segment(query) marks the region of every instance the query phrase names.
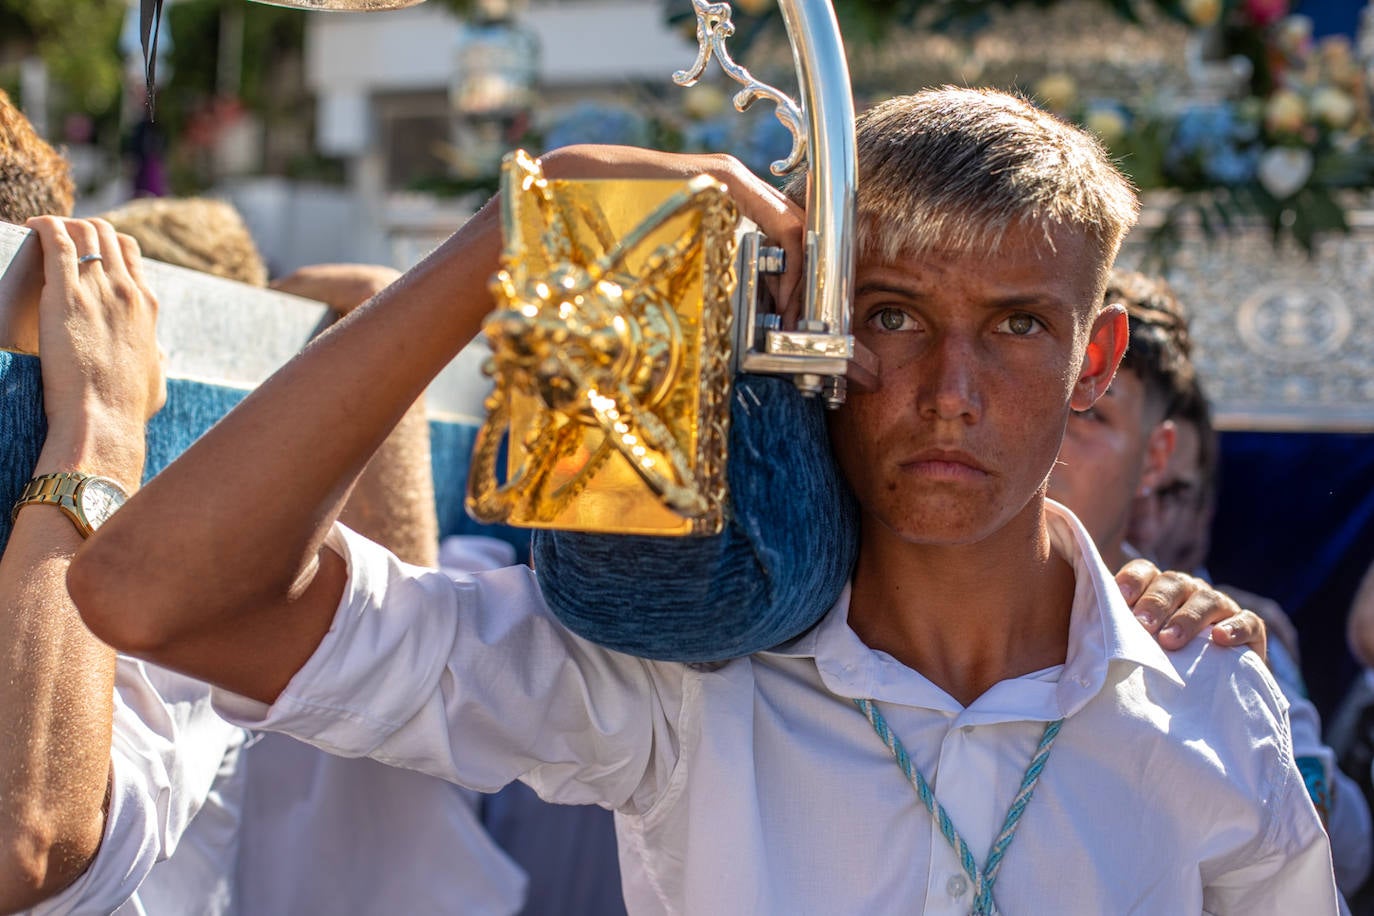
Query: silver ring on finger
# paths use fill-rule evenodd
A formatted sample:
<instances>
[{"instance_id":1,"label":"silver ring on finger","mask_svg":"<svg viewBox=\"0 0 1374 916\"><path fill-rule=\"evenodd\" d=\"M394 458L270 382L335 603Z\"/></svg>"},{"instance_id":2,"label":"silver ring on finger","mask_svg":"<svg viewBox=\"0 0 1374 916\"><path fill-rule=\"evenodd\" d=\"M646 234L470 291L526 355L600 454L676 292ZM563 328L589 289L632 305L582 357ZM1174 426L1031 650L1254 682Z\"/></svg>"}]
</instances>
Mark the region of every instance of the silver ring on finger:
<instances>
[{"instance_id":1,"label":"silver ring on finger","mask_svg":"<svg viewBox=\"0 0 1374 916\"><path fill-rule=\"evenodd\" d=\"M91 253L79 257L77 260L77 265L83 265L87 263L103 261L103 256L98 253Z\"/></svg>"}]
</instances>

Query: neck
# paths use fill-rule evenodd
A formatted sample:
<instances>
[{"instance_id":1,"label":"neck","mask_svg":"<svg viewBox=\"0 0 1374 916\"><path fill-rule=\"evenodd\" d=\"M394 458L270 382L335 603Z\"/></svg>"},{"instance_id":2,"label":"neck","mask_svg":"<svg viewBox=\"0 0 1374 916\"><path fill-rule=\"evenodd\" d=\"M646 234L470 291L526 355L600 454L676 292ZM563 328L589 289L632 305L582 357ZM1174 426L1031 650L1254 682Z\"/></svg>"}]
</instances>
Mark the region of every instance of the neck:
<instances>
[{"instance_id":1,"label":"neck","mask_svg":"<svg viewBox=\"0 0 1374 916\"><path fill-rule=\"evenodd\" d=\"M848 623L869 647L886 652L929 679L966 707L999 681L1065 662L1075 581L1071 567L1052 552L1042 499L1036 499L1011 522L987 538L971 544L947 545L916 544L901 538L872 518L864 517Z\"/></svg>"}]
</instances>

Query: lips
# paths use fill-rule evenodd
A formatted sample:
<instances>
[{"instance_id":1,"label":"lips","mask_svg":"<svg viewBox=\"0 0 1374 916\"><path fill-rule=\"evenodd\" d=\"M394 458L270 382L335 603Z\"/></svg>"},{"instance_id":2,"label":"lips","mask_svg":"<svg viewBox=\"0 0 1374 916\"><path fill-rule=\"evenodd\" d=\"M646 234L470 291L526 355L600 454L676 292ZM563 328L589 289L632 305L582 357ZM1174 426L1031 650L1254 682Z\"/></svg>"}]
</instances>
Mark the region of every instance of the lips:
<instances>
[{"instance_id":1,"label":"lips","mask_svg":"<svg viewBox=\"0 0 1374 916\"><path fill-rule=\"evenodd\" d=\"M937 448L929 448L921 451L901 461L900 466L904 471L933 479L960 480L974 480L983 478L989 475L990 471L968 452L959 449Z\"/></svg>"}]
</instances>

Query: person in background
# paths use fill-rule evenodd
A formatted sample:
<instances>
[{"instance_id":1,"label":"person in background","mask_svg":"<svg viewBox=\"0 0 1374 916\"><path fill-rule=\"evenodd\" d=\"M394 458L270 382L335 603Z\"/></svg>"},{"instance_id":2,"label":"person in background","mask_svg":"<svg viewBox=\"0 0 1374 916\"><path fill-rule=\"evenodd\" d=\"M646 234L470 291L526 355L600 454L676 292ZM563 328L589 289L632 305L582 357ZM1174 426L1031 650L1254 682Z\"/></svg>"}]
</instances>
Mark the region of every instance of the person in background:
<instances>
[{"instance_id":1,"label":"person in background","mask_svg":"<svg viewBox=\"0 0 1374 916\"><path fill-rule=\"evenodd\" d=\"M0 747L0 912L225 912L234 846L213 839L233 827L233 816L207 793L218 767L235 760L244 732L214 716L204 689L191 679L119 655L90 635L72 608L65 581L68 564L93 520L82 513L69 518L52 505L27 505L19 510L0 564L0 643L9 658L0 681L0 708L5 711ZM166 397L155 335L156 301L143 281L136 244L106 223L61 220L73 207L73 187L67 165L0 91L0 220L19 223L51 213L33 224L42 244L43 283L38 299L3 303L13 340L43 355L44 406L48 432L37 465L23 471L35 475L82 473L106 478L128 493L138 489L144 468L144 426ZM157 908L175 886L197 886L198 905L189 909ZM5 437L31 436L32 430L5 427ZM158 864L182 844L178 865ZM98 849L105 868L90 869ZM139 843L121 843L122 835L138 835Z\"/></svg>"},{"instance_id":2,"label":"person in background","mask_svg":"<svg viewBox=\"0 0 1374 916\"><path fill-rule=\"evenodd\" d=\"M1142 554L1160 564L1173 564L1208 579L1204 567L1214 493L1216 447L1206 402L1191 359L1191 341L1186 311L1163 280L1116 268L1108 283L1105 300L1125 306L1130 326L1130 343L1108 391L1091 409L1071 413L1059 457L1050 480L1049 496L1067 506L1083 521L1109 565ZM1332 853L1338 884L1344 893L1354 892L1368 872L1371 858L1370 809L1355 784L1336 767L1334 751L1322 742L1320 715L1306 696L1296 658L1296 631L1274 601L1224 586L1221 590L1262 617L1274 637L1268 644L1268 663L1288 702L1294 757L1332 838Z\"/></svg>"},{"instance_id":3,"label":"person in background","mask_svg":"<svg viewBox=\"0 0 1374 916\"><path fill-rule=\"evenodd\" d=\"M234 913L388 912L505 914L518 912L525 878L476 824L474 796L423 776L364 761L348 762L297 744L307 755L293 759L268 745L251 745L243 729L225 722L209 706L209 687L191 678L115 653L92 636L78 620L64 582L71 557L84 532L53 506L24 505L0 563L0 645L12 656L0 681L0 913L217 916ZM4 303L6 315L40 339L49 434L34 473L99 472L128 493L139 487L144 459L144 424L163 401L163 377L154 329L157 302L143 280L137 243L105 222L44 217L29 224L42 240L44 279L40 301ZM410 477L429 470L425 424L408 419L410 436L387 441L359 487L354 523L384 539L401 530L414 542L395 540L393 546L418 562L433 562L435 536L413 505L395 499L368 503L368 493L430 501L433 495ZM45 213L69 214L73 187L65 163L0 92L0 220L22 223ZM333 265L290 278L283 285L328 300L338 312L357 304L388 283L395 273L371 266ZM189 250L176 226L195 236L196 221L223 214L222 204L195 202L187 220L172 202L138 210L158 219L126 222L163 253ZM377 796L378 810L369 818L329 819L359 792ZM224 234L224 251L248 252L252 242L233 220L213 224ZM264 818L267 791L296 785L304 791ZM405 456L405 469L398 476L389 467L388 448ZM273 871L261 870L261 852L271 842ZM166 235L183 239L180 248L166 247Z\"/></svg>"},{"instance_id":4,"label":"person in background","mask_svg":"<svg viewBox=\"0 0 1374 916\"><path fill-rule=\"evenodd\" d=\"M156 198L137 198L100 215L118 229L140 241L143 257L259 287L268 284L267 266L238 210L229 202L213 198Z\"/></svg>"},{"instance_id":5,"label":"person in background","mask_svg":"<svg viewBox=\"0 0 1374 916\"><path fill-rule=\"evenodd\" d=\"M1330 729L1331 744L1336 751L1342 772L1358 786L1366 801L1374 808L1374 563L1370 564L1361 580L1351 604L1347 620L1347 642L1351 653L1361 665L1361 670L1338 709ZM1351 908L1355 916L1374 916L1374 877L1370 877L1350 899Z\"/></svg>"}]
</instances>

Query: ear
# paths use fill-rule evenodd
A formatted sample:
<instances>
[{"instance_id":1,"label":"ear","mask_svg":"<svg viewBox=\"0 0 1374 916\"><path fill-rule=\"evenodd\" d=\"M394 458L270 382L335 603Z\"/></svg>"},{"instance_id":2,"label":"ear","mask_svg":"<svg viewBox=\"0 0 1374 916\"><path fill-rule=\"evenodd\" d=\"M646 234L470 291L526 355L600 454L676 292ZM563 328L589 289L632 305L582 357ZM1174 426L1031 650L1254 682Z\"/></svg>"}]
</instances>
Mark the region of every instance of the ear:
<instances>
[{"instance_id":1,"label":"ear","mask_svg":"<svg viewBox=\"0 0 1374 916\"><path fill-rule=\"evenodd\" d=\"M1176 447L1176 427L1173 420L1165 420L1155 426L1148 435L1145 446L1145 459L1140 481L1140 496L1147 495L1158 487L1164 478L1171 457Z\"/></svg>"},{"instance_id":2,"label":"ear","mask_svg":"<svg viewBox=\"0 0 1374 916\"><path fill-rule=\"evenodd\" d=\"M1072 390L1070 404L1072 409L1080 411L1089 409L1108 388L1127 346L1129 332L1126 310L1120 304L1114 303L1104 307L1094 320L1079 375Z\"/></svg>"}]
</instances>

